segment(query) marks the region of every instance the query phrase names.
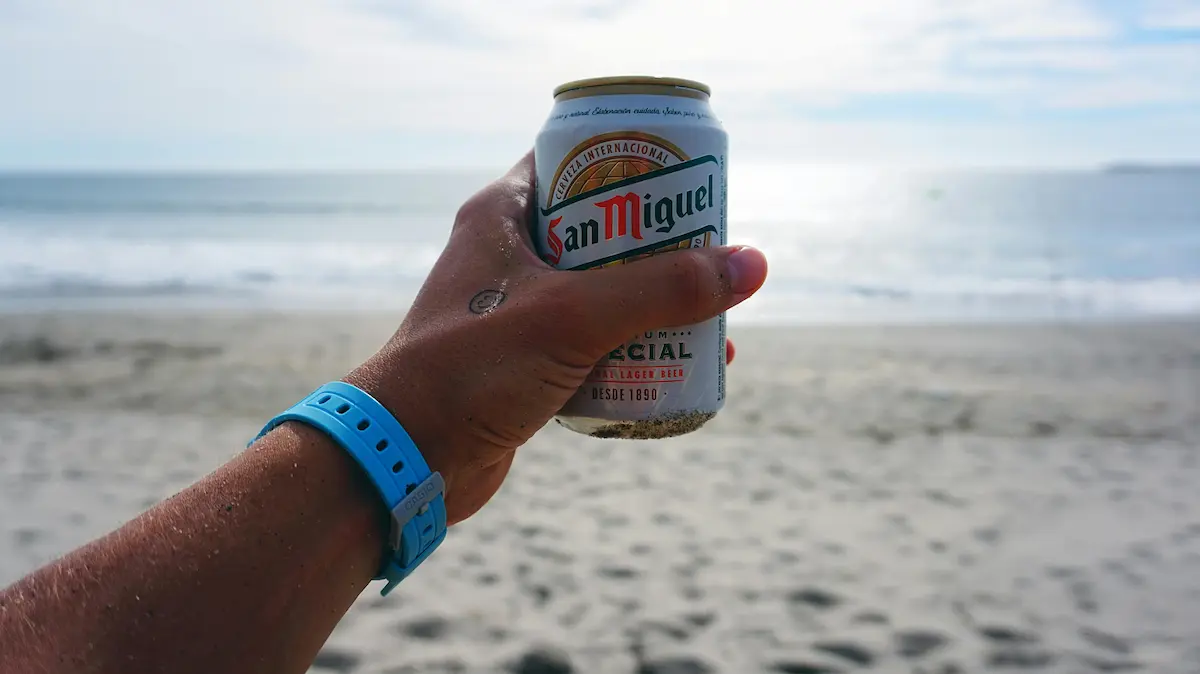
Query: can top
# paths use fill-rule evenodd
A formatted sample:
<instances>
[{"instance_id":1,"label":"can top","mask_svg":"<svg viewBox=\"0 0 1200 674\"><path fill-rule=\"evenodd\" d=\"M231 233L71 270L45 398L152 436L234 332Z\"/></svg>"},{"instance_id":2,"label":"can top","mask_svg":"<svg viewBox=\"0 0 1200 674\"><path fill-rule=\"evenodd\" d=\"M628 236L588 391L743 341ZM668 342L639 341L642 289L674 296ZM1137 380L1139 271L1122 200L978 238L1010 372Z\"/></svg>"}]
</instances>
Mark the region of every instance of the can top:
<instances>
[{"instance_id":1,"label":"can top","mask_svg":"<svg viewBox=\"0 0 1200 674\"><path fill-rule=\"evenodd\" d=\"M664 89L655 93L707 99L711 94L711 87L697 81L682 78L647 76L611 76L576 80L565 83L555 88L553 94L555 99L569 92L588 93L629 93L631 88L643 88ZM607 92L584 92L580 90L598 88L611 89Z\"/></svg>"}]
</instances>

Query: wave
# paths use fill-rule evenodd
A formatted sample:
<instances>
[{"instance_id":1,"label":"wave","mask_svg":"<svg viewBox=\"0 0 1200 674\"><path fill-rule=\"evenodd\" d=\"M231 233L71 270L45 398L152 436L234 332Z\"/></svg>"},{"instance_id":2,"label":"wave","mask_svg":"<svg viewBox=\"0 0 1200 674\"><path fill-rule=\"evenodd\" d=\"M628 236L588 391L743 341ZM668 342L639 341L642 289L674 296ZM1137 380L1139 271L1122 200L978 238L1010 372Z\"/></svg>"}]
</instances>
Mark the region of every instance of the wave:
<instances>
[{"instance_id":1,"label":"wave","mask_svg":"<svg viewBox=\"0 0 1200 674\"><path fill-rule=\"evenodd\" d=\"M309 296L323 302L379 291L381 295L394 288L402 294L424 277L441 249L433 244L321 241L317 243L252 239L148 239L32 234L0 227L0 299L21 299L24 307L34 300L124 298L198 297L226 298L233 302L238 297L287 296L292 305Z\"/></svg>"},{"instance_id":2,"label":"wave","mask_svg":"<svg viewBox=\"0 0 1200 674\"><path fill-rule=\"evenodd\" d=\"M1200 316L1200 279L1169 277L1126 280L1087 278L1063 279L1052 283L1030 278L930 278L891 285L875 285L853 280L807 279L771 279L761 293L737 308L741 319L761 323L954 321L1059 320L1186 318Z\"/></svg>"}]
</instances>

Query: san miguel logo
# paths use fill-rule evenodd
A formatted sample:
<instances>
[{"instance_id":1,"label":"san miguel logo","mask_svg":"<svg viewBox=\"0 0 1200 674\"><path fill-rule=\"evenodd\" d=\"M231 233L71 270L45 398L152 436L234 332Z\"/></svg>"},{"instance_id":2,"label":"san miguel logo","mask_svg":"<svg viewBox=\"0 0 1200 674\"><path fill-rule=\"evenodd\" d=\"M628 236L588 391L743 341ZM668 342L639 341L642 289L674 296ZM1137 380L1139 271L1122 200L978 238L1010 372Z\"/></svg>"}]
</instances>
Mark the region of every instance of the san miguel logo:
<instances>
[{"instance_id":1,"label":"san miguel logo","mask_svg":"<svg viewBox=\"0 0 1200 674\"><path fill-rule=\"evenodd\" d=\"M543 259L557 267L566 257L579 258L571 253L588 249L586 258L566 262L570 268L597 266L631 257L642 251L640 242L644 241L657 251L665 244L673 248L691 246L695 228L677 226L701 213L716 214L714 174L718 169L717 161L712 155L691 160L680 148L661 138L649 134L628 131L611 133L591 138L572 149L557 168L542 215L548 219L543 248ZM612 248L616 254L602 260L595 259L605 255L598 248ZM629 240L618 248L605 245L615 240ZM696 245L709 245L706 234Z\"/></svg>"}]
</instances>

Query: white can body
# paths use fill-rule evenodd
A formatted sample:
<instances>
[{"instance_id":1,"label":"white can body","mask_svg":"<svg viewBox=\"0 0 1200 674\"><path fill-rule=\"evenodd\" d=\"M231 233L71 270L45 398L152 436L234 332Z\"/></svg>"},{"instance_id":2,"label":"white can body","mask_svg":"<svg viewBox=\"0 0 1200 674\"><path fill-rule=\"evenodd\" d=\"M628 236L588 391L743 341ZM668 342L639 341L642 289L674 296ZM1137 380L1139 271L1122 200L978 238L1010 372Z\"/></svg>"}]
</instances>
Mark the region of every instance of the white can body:
<instances>
[{"instance_id":1,"label":"white can body","mask_svg":"<svg viewBox=\"0 0 1200 674\"><path fill-rule=\"evenodd\" d=\"M535 238L541 257L558 269L581 271L625 263L684 248L726 244L727 136L709 106L707 93L676 86L623 86L610 84L558 94L549 118L536 140L538 217ZM590 376L559 414L558 421L572 430L602 437L651 438L682 434L699 427L723 406L725 399L725 319L723 315L698 324L663 327L632 336L598 363Z\"/></svg>"}]
</instances>

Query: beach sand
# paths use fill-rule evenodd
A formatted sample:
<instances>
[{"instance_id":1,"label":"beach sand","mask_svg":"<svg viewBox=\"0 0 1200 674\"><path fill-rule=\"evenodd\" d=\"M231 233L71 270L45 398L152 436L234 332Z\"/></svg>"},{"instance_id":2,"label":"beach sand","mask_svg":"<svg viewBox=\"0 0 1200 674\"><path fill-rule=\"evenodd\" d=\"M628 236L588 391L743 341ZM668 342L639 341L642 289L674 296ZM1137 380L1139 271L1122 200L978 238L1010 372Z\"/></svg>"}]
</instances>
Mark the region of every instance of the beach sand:
<instances>
[{"instance_id":1,"label":"beach sand","mask_svg":"<svg viewBox=\"0 0 1200 674\"><path fill-rule=\"evenodd\" d=\"M519 452L511 478L481 514L453 530L438 553L386 600L373 584L339 626L313 668L317 672L622 672L644 674L771 671L792 674L867 670L940 674L988 670L1054 672L1198 672L1200 663L1200 328L1197 324L737 329L738 360L730 371L727 409L697 434L659 442L603 441L548 427ZM0 316L0 583L6 583L168 496L236 453L267 418L369 355L393 331L397 317L358 315L236 315L158 314Z\"/></svg>"}]
</instances>

